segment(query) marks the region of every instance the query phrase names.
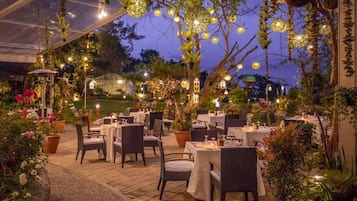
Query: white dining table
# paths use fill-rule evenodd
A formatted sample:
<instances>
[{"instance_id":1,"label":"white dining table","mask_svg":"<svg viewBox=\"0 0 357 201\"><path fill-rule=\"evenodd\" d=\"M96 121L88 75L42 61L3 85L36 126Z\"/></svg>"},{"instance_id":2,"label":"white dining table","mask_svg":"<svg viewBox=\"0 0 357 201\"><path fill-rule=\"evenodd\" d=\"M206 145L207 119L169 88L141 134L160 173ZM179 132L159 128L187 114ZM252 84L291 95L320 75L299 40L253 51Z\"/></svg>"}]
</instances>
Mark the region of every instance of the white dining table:
<instances>
[{"instance_id":1,"label":"white dining table","mask_svg":"<svg viewBox=\"0 0 357 201\"><path fill-rule=\"evenodd\" d=\"M250 127L228 127L227 136L233 136L238 139L242 139L243 140L242 145L247 146L255 146L255 143L253 142L257 141L262 142L264 138L269 136L271 132L274 127L263 127L261 126L256 130Z\"/></svg>"},{"instance_id":2,"label":"white dining table","mask_svg":"<svg viewBox=\"0 0 357 201\"><path fill-rule=\"evenodd\" d=\"M209 162L215 162L220 163L220 148L216 146L215 142L210 143L210 142L194 142L188 141L190 142L186 142L185 152L192 153L194 159L194 163L190 178L188 187L187 192L197 199L202 200L210 200L210 166ZM256 165L258 166L257 171L258 195L262 196L266 194L262 176L260 168L258 164Z\"/></svg>"},{"instance_id":3,"label":"white dining table","mask_svg":"<svg viewBox=\"0 0 357 201\"><path fill-rule=\"evenodd\" d=\"M114 149L113 145L114 141L114 137L120 138L121 137L122 129L123 126L128 126L141 125L143 124L136 124L138 123L130 124L123 124L113 123L111 124L102 124L100 127L100 134L106 136L106 161L110 162L114 162L114 158L113 149Z\"/></svg>"},{"instance_id":4,"label":"white dining table","mask_svg":"<svg viewBox=\"0 0 357 201\"><path fill-rule=\"evenodd\" d=\"M197 121L207 122L208 124L216 126L220 126L224 127L225 114L224 113L220 113L216 115L215 113L211 113L207 114L198 114L197 117Z\"/></svg>"},{"instance_id":5,"label":"white dining table","mask_svg":"<svg viewBox=\"0 0 357 201\"><path fill-rule=\"evenodd\" d=\"M134 118L134 122L139 123L144 123L145 121L146 114L147 115L149 115L149 112L139 111L137 112L130 112L129 116L135 117Z\"/></svg>"}]
</instances>

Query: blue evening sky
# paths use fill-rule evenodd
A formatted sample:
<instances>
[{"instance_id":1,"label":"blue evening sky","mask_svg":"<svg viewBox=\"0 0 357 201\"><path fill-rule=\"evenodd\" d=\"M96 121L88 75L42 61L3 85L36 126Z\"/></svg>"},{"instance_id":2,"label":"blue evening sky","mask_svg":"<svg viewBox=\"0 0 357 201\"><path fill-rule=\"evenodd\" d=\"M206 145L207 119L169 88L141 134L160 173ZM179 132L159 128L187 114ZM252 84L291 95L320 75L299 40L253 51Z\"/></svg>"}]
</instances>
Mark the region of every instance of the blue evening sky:
<instances>
[{"instance_id":1,"label":"blue evening sky","mask_svg":"<svg viewBox=\"0 0 357 201\"><path fill-rule=\"evenodd\" d=\"M137 33L146 37L138 41L134 41L134 49L132 53L133 57L139 58L141 50L152 49L156 50L161 54L159 55L167 60L171 59L177 61L181 58L181 52L179 49L179 43L177 35L176 37L177 28L173 21L168 19L163 16L166 11L162 9L162 16L156 18L152 13L148 13L143 17L136 19L127 15L122 17L121 19L130 24L137 23ZM257 35L255 40L250 47L258 45L258 49L249 56L243 63L243 68L238 74L258 74L265 75L265 59L264 50L259 46L257 31L258 33L259 15L259 8L246 15L238 17L236 24L240 25L244 25L246 31L242 34L238 34L235 27L231 36L232 45L236 40L240 46L243 46L252 36ZM287 64L281 65L280 63L286 59L287 51L286 33L282 34L273 32L270 35L273 41L269 48L269 71L270 76L283 79L290 85L295 86L300 74L299 70L293 64ZM210 39L208 40L203 40L201 44L202 46L202 52L201 71L209 69L215 66L219 61L223 54L224 48L218 44L212 44ZM261 68L257 70L252 69L251 64L255 61L259 61L261 64ZM262 1L259 0L249 1L253 5L248 5L251 9L257 3ZM277 79L272 80L277 81Z\"/></svg>"}]
</instances>

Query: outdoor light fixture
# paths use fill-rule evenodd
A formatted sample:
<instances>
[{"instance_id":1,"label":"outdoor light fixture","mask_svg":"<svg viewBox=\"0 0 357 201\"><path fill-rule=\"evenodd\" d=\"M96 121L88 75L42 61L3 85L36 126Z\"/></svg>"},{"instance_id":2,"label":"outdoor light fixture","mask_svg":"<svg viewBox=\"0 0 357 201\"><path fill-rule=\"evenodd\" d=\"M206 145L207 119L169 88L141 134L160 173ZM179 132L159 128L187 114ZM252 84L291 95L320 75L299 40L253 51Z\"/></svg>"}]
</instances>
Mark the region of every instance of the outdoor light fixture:
<instances>
[{"instance_id":1,"label":"outdoor light fixture","mask_svg":"<svg viewBox=\"0 0 357 201\"><path fill-rule=\"evenodd\" d=\"M210 35L210 33L208 32L203 32L202 35L202 39L206 40L209 39Z\"/></svg>"},{"instance_id":2,"label":"outdoor light fixture","mask_svg":"<svg viewBox=\"0 0 357 201\"><path fill-rule=\"evenodd\" d=\"M319 27L319 33L322 35L328 35L331 31L331 27L329 25L325 24L321 25Z\"/></svg>"},{"instance_id":3,"label":"outdoor light fixture","mask_svg":"<svg viewBox=\"0 0 357 201\"><path fill-rule=\"evenodd\" d=\"M213 44L217 44L219 41L218 37L217 36L213 36L215 37L212 37L211 41Z\"/></svg>"},{"instance_id":4,"label":"outdoor light fixture","mask_svg":"<svg viewBox=\"0 0 357 201\"><path fill-rule=\"evenodd\" d=\"M175 14L175 9L173 8L168 8L167 11L168 14L172 16Z\"/></svg>"},{"instance_id":5,"label":"outdoor light fixture","mask_svg":"<svg viewBox=\"0 0 357 201\"><path fill-rule=\"evenodd\" d=\"M212 14L214 13L214 9L212 7L209 7L208 9L207 7L207 11L211 14Z\"/></svg>"},{"instance_id":6,"label":"outdoor light fixture","mask_svg":"<svg viewBox=\"0 0 357 201\"><path fill-rule=\"evenodd\" d=\"M232 77L230 74L228 74L224 76L224 80L229 81L233 78Z\"/></svg>"},{"instance_id":7,"label":"outdoor light fixture","mask_svg":"<svg viewBox=\"0 0 357 201\"><path fill-rule=\"evenodd\" d=\"M312 53L313 53L314 46L311 44L309 44L309 46L308 44L306 48L307 52Z\"/></svg>"},{"instance_id":8,"label":"outdoor light fixture","mask_svg":"<svg viewBox=\"0 0 357 201\"><path fill-rule=\"evenodd\" d=\"M198 6L188 9L185 15L184 23L188 30L189 30L194 33L199 33L205 31L208 27L210 23L211 17L209 13L204 7L200 6Z\"/></svg>"},{"instance_id":9,"label":"outdoor light fixture","mask_svg":"<svg viewBox=\"0 0 357 201\"><path fill-rule=\"evenodd\" d=\"M199 95L198 94L194 94L193 97L193 102L194 104L198 104L199 102Z\"/></svg>"},{"instance_id":10,"label":"outdoor light fixture","mask_svg":"<svg viewBox=\"0 0 357 201\"><path fill-rule=\"evenodd\" d=\"M67 58L68 62L73 62L73 57L70 56Z\"/></svg>"},{"instance_id":11,"label":"outdoor light fixture","mask_svg":"<svg viewBox=\"0 0 357 201\"><path fill-rule=\"evenodd\" d=\"M161 14L162 14L160 9L158 8L157 7L154 11L154 16L158 16L156 17L161 16Z\"/></svg>"},{"instance_id":12,"label":"outdoor light fixture","mask_svg":"<svg viewBox=\"0 0 357 201\"><path fill-rule=\"evenodd\" d=\"M143 17L141 16L145 15L147 8L147 4L146 4L145 0L128 0L127 3L126 7L124 6L125 7L127 12L131 17L136 18Z\"/></svg>"},{"instance_id":13,"label":"outdoor light fixture","mask_svg":"<svg viewBox=\"0 0 357 201\"><path fill-rule=\"evenodd\" d=\"M200 82L198 78L195 78L194 83L194 91L193 89L194 93L199 93L200 89Z\"/></svg>"},{"instance_id":14,"label":"outdoor light fixture","mask_svg":"<svg viewBox=\"0 0 357 201\"><path fill-rule=\"evenodd\" d=\"M60 66L60 67L62 70L65 66L65 64L61 63Z\"/></svg>"},{"instance_id":15,"label":"outdoor light fixture","mask_svg":"<svg viewBox=\"0 0 357 201\"><path fill-rule=\"evenodd\" d=\"M217 22L217 18L215 17L211 17L210 23L212 24L216 24Z\"/></svg>"},{"instance_id":16,"label":"outdoor light fixture","mask_svg":"<svg viewBox=\"0 0 357 201\"><path fill-rule=\"evenodd\" d=\"M188 90L189 88L189 80L185 78L184 77L181 81L180 86L181 84L181 87Z\"/></svg>"},{"instance_id":17,"label":"outdoor light fixture","mask_svg":"<svg viewBox=\"0 0 357 201\"><path fill-rule=\"evenodd\" d=\"M307 40L307 36L304 34L295 34L293 37L292 42L295 47L300 48L304 47L308 41Z\"/></svg>"},{"instance_id":18,"label":"outdoor light fixture","mask_svg":"<svg viewBox=\"0 0 357 201\"><path fill-rule=\"evenodd\" d=\"M239 26L237 29L237 31L239 34L243 34L245 32L245 28L243 26Z\"/></svg>"},{"instance_id":19,"label":"outdoor light fixture","mask_svg":"<svg viewBox=\"0 0 357 201\"><path fill-rule=\"evenodd\" d=\"M221 80L219 83L219 88L222 89L226 89L226 81L225 80Z\"/></svg>"},{"instance_id":20,"label":"outdoor light fixture","mask_svg":"<svg viewBox=\"0 0 357 201\"><path fill-rule=\"evenodd\" d=\"M228 20L231 24L232 23L236 22L237 18L238 17L234 15L230 15L232 16L229 16Z\"/></svg>"},{"instance_id":21,"label":"outdoor light fixture","mask_svg":"<svg viewBox=\"0 0 357 201\"><path fill-rule=\"evenodd\" d=\"M239 70L243 69L243 64L239 63L238 65L237 63L237 70Z\"/></svg>"},{"instance_id":22,"label":"outdoor light fixture","mask_svg":"<svg viewBox=\"0 0 357 201\"><path fill-rule=\"evenodd\" d=\"M117 82L118 84L122 84L123 82L123 80L122 79L118 79Z\"/></svg>"},{"instance_id":23,"label":"outdoor light fixture","mask_svg":"<svg viewBox=\"0 0 357 201\"><path fill-rule=\"evenodd\" d=\"M139 98L143 98L144 96L144 94L142 93L140 93L138 94Z\"/></svg>"},{"instance_id":24,"label":"outdoor light fixture","mask_svg":"<svg viewBox=\"0 0 357 201\"><path fill-rule=\"evenodd\" d=\"M144 74L144 77L148 77L149 76L148 72L144 72L143 76Z\"/></svg>"},{"instance_id":25,"label":"outdoor light fixture","mask_svg":"<svg viewBox=\"0 0 357 201\"><path fill-rule=\"evenodd\" d=\"M260 67L261 66L259 62L256 61L252 63L252 67L254 70L258 70Z\"/></svg>"},{"instance_id":26,"label":"outdoor light fixture","mask_svg":"<svg viewBox=\"0 0 357 201\"><path fill-rule=\"evenodd\" d=\"M84 84L84 108L85 110L87 105L86 102L87 104L86 98L87 100L87 82L90 81L91 81L92 84L89 84L89 88L91 89L95 88L94 87L95 82L93 78L93 77L90 76L86 78ZM93 80L94 82L92 82Z\"/></svg>"},{"instance_id":27,"label":"outdoor light fixture","mask_svg":"<svg viewBox=\"0 0 357 201\"><path fill-rule=\"evenodd\" d=\"M271 27L274 32L277 32L282 33L286 31L288 27L287 23L282 19L280 18L276 18L278 19L274 19L271 23Z\"/></svg>"},{"instance_id":28,"label":"outdoor light fixture","mask_svg":"<svg viewBox=\"0 0 357 201\"><path fill-rule=\"evenodd\" d=\"M180 20L181 19L177 16L176 16L173 18L175 22L179 22Z\"/></svg>"},{"instance_id":29,"label":"outdoor light fixture","mask_svg":"<svg viewBox=\"0 0 357 201\"><path fill-rule=\"evenodd\" d=\"M108 14L107 13L105 7L105 1L103 0L99 0L98 3L98 16L97 14L98 19L103 19L101 18L107 17Z\"/></svg>"},{"instance_id":30,"label":"outdoor light fixture","mask_svg":"<svg viewBox=\"0 0 357 201\"><path fill-rule=\"evenodd\" d=\"M228 95L228 90L226 89L225 88L224 95Z\"/></svg>"}]
</instances>

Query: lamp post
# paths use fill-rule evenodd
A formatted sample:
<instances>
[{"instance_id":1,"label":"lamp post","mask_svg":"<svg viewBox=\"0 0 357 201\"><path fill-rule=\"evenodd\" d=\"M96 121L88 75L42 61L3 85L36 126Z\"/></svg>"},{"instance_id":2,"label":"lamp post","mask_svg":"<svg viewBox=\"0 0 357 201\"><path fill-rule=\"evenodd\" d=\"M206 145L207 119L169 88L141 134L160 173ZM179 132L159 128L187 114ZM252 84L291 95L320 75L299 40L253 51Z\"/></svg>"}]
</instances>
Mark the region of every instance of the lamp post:
<instances>
[{"instance_id":1,"label":"lamp post","mask_svg":"<svg viewBox=\"0 0 357 201\"><path fill-rule=\"evenodd\" d=\"M269 102L269 92L273 90L272 89L271 84L267 84L265 89L266 95L266 100L268 104Z\"/></svg>"},{"instance_id":2,"label":"lamp post","mask_svg":"<svg viewBox=\"0 0 357 201\"><path fill-rule=\"evenodd\" d=\"M87 100L87 82L90 81L94 81L93 77L89 76L91 77L87 77L85 80L84 87L84 109L86 109L87 105L86 98ZM94 88L94 84L93 86L90 86L90 89L93 89Z\"/></svg>"},{"instance_id":3,"label":"lamp post","mask_svg":"<svg viewBox=\"0 0 357 201\"><path fill-rule=\"evenodd\" d=\"M45 106L46 108L46 82L48 78L49 75L52 75L57 73L57 71L55 71L48 69L38 69L27 73L30 75L38 75L39 81L40 79L41 87L41 117L43 118L45 117L44 110Z\"/></svg>"}]
</instances>

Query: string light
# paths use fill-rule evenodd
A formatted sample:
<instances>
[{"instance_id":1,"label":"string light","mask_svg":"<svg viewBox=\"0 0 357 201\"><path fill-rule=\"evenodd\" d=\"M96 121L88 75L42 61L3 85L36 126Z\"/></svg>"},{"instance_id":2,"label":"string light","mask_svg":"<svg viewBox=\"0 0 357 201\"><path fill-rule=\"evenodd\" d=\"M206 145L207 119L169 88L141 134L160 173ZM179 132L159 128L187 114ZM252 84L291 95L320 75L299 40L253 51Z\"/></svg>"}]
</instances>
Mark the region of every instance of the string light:
<instances>
[{"instance_id":1,"label":"string light","mask_svg":"<svg viewBox=\"0 0 357 201\"><path fill-rule=\"evenodd\" d=\"M239 34L243 34L245 32L245 28L243 26L239 26L237 29L237 31Z\"/></svg>"},{"instance_id":2,"label":"string light","mask_svg":"<svg viewBox=\"0 0 357 201\"><path fill-rule=\"evenodd\" d=\"M211 41L213 44L217 44L219 41L218 37L217 36L213 36L215 37L212 37Z\"/></svg>"},{"instance_id":3,"label":"string light","mask_svg":"<svg viewBox=\"0 0 357 201\"><path fill-rule=\"evenodd\" d=\"M105 1L103 0L99 0L98 3L98 16L97 14L98 19L103 19L101 18L107 17L108 14L107 13L105 7Z\"/></svg>"},{"instance_id":4,"label":"string light","mask_svg":"<svg viewBox=\"0 0 357 201\"><path fill-rule=\"evenodd\" d=\"M256 70L258 70L260 67L261 66L259 62L255 61L257 62L253 62L252 64L252 68Z\"/></svg>"},{"instance_id":5,"label":"string light","mask_svg":"<svg viewBox=\"0 0 357 201\"><path fill-rule=\"evenodd\" d=\"M274 19L271 24L271 27L274 32L278 32L281 33L286 31L288 27L287 23L282 19L280 18L276 18L278 19Z\"/></svg>"}]
</instances>

